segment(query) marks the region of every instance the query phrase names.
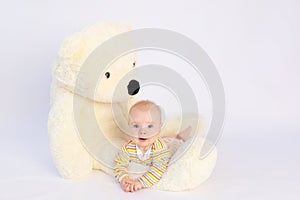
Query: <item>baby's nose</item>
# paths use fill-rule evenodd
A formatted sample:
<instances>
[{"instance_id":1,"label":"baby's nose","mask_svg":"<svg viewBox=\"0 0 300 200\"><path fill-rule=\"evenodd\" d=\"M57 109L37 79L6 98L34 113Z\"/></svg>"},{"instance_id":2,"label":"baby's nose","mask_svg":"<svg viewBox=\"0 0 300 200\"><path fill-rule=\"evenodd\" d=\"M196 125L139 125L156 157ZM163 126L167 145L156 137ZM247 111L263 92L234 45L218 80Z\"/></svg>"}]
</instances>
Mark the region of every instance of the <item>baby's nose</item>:
<instances>
[{"instance_id":1,"label":"baby's nose","mask_svg":"<svg viewBox=\"0 0 300 200\"><path fill-rule=\"evenodd\" d=\"M147 134L146 133L144 129L140 129L139 134L143 135Z\"/></svg>"}]
</instances>

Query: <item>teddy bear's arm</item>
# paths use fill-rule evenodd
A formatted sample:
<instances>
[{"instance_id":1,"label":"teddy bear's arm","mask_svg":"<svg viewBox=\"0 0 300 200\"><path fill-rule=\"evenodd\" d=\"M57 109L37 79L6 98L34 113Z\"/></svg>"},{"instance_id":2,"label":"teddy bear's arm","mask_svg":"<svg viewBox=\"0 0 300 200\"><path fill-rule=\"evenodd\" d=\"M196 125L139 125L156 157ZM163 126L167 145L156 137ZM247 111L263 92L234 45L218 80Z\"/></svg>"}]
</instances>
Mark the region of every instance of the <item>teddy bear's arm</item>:
<instances>
[{"instance_id":1,"label":"teddy bear's arm","mask_svg":"<svg viewBox=\"0 0 300 200\"><path fill-rule=\"evenodd\" d=\"M51 94L52 102L48 122L48 128L50 143L50 147L53 159L60 174L65 178L79 178L83 177L91 172L93 164L93 159L83 146L81 142L76 129L76 125L74 120L73 107L73 96L74 94L64 88L55 84L52 87L52 96Z\"/></svg>"}]
</instances>

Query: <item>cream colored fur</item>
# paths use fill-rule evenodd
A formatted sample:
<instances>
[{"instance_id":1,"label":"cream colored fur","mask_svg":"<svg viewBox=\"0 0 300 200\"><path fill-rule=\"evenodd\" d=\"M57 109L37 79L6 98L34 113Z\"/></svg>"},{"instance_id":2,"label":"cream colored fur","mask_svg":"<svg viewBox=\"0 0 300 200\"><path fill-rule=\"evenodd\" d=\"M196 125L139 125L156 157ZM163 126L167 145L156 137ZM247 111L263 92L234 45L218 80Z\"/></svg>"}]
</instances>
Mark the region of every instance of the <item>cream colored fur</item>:
<instances>
[{"instance_id":1,"label":"cream colored fur","mask_svg":"<svg viewBox=\"0 0 300 200\"><path fill-rule=\"evenodd\" d=\"M93 169L98 169L112 175L112 170L108 167L98 162L95 156L88 151L77 132L74 116L74 112L73 103L74 97L78 98L81 105L80 109L80 122L89 126L89 111L84 108L88 105L94 104L95 108L95 113L98 125L104 133L105 137L109 139L117 148L113 151L108 150L104 144L97 147L100 151L98 153L103 155L112 163L118 149L128 138L115 123L114 117L123 117L127 115L127 104L133 103L134 99L126 98L111 102L113 91L119 80L127 73L131 70L136 59L135 55L131 54L123 57L104 70L108 70L111 74L111 78L100 81L94 97L84 90L89 87L88 83L81 83L79 92L75 93L75 86L78 73L84 61L93 50L103 42L113 36L122 32L131 30L130 26L122 24L105 22L93 25L86 28L82 31L75 34L64 42L59 53L57 60L53 68L53 79L51 87L51 109L49 113L48 128L50 140L50 146L55 164L59 172L63 177L72 179L85 177L90 174ZM215 148L205 159L201 160L198 158L204 139L198 136L189 148L184 147L191 143L186 143L180 147L176 154L184 153L178 160L174 160L175 155L167 172L159 183L153 187L155 189L177 191L195 188L209 177L215 165L217 154ZM180 118L175 118L166 122L162 134L163 137L176 134L179 130ZM113 116L111 110L111 103L114 103L119 109L118 115ZM202 126L196 130L200 135L203 130ZM197 120L191 116L190 120ZM203 124L203 119L199 119ZM186 149L188 149L186 152L182 152Z\"/></svg>"}]
</instances>

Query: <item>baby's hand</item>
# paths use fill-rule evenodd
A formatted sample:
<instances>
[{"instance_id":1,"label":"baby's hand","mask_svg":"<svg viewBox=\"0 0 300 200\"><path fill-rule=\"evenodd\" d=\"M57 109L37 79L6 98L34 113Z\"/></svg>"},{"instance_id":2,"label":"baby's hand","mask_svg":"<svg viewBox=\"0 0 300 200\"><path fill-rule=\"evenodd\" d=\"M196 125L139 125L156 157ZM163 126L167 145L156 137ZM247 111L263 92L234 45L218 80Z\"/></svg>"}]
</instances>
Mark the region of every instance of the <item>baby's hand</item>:
<instances>
[{"instance_id":1,"label":"baby's hand","mask_svg":"<svg viewBox=\"0 0 300 200\"><path fill-rule=\"evenodd\" d=\"M141 181L136 180L138 181L134 181L130 186L130 192L135 192L141 189L143 189L143 185L139 182Z\"/></svg>"},{"instance_id":2,"label":"baby's hand","mask_svg":"<svg viewBox=\"0 0 300 200\"><path fill-rule=\"evenodd\" d=\"M126 192L135 192L139 190L144 188L143 186L138 180L136 181L131 180L129 177L124 177L126 178L123 178L120 184L121 184L122 189Z\"/></svg>"},{"instance_id":3,"label":"baby's hand","mask_svg":"<svg viewBox=\"0 0 300 200\"><path fill-rule=\"evenodd\" d=\"M126 192L130 192L130 188L133 183L134 183L128 176L122 179L120 184L121 184L122 189Z\"/></svg>"}]
</instances>

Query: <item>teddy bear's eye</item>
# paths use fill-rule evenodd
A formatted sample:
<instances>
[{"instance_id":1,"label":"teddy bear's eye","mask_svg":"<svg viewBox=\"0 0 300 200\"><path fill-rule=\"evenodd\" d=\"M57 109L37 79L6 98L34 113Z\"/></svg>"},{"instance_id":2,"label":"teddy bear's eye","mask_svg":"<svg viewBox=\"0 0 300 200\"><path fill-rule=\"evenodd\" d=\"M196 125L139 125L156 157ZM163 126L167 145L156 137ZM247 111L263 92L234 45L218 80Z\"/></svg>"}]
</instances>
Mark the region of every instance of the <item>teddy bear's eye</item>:
<instances>
[{"instance_id":1,"label":"teddy bear's eye","mask_svg":"<svg viewBox=\"0 0 300 200\"><path fill-rule=\"evenodd\" d=\"M109 78L110 77L110 73L108 72L105 73L106 78Z\"/></svg>"},{"instance_id":2,"label":"teddy bear's eye","mask_svg":"<svg viewBox=\"0 0 300 200\"><path fill-rule=\"evenodd\" d=\"M136 63L137 62L133 62L133 67L135 67Z\"/></svg>"}]
</instances>

